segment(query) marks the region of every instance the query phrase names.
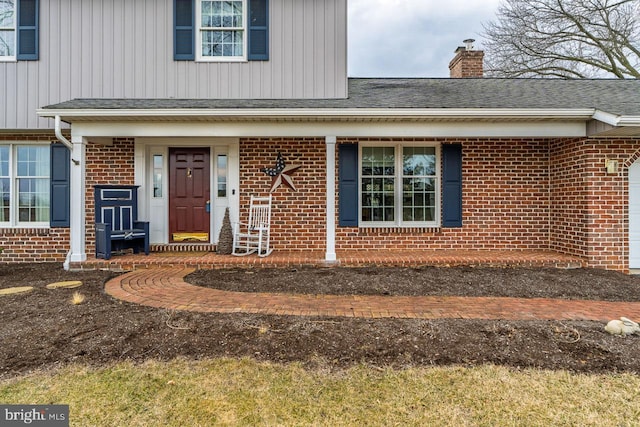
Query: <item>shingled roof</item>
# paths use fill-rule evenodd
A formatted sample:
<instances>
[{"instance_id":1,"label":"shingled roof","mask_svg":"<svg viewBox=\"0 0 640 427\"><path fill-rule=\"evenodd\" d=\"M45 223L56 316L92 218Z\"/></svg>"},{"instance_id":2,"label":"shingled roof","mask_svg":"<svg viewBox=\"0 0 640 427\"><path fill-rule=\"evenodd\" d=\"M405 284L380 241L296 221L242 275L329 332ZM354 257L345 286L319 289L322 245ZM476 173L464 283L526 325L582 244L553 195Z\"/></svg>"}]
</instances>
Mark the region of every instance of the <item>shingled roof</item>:
<instances>
[{"instance_id":1,"label":"shingled roof","mask_svg":"<svg viewBox=\"0 0 640 427\"><path fill-rule=\"evenodd\" d=\"M549 79L441 79L419 78L350 78L348 98L342 99L124 99L76 99L44 107L45 110L128 109L134 110L175 109L386 109L520 109L543 110L594 109L617 115L630 116L640 116L640 80L571 80Z\"/></svg>"}]
</instances>

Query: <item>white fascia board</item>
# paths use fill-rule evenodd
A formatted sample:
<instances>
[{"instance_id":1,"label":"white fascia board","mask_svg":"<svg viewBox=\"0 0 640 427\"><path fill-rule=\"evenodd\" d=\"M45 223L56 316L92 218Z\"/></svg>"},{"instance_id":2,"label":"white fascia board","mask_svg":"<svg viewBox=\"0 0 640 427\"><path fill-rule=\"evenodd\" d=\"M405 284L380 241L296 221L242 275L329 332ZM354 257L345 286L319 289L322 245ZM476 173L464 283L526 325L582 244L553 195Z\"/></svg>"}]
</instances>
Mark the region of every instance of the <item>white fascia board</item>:
<instances>
[{"instance_id":1,"label":"white fascia board","mask_svg":"<svg viewBox=\"0 0 640 427\"><path fill-rule=\"evenodd\" d=\"M174 118L178 117L245 118L299 118L303 117L330 118L378 119L387 117L396 119L401 118L446 119L577 119L587 120L593 117L595 109L483 109L479 108L463 109L423 109L409 108L387 109L367 109L363 108L345 109L309 109L305 108L293 109L239 109L66 109L62 110L42 109L37 110L37 114L42 117L50 117L61 116L69 119L98 117L103 118L115 118L119 117L136 118Z\"/></svg>"},{"instance_id":2,"label":"white fascia board","mask_svg":"<svg viewBox=\"0 0 640 427\"><path fill-rule=\"evenodd\" d=\"M548 137L586 137L586 126L584 121L578 120L569 121L531 122L524 121L490 122L481 121L461 122L385 122L349 121L303 122L262 122L254 121L248 122L236 121L210 122L185 120L160 122L153 121L143 122L88 122L84 121L75 123L72 128L72 135L88 138L95 137L148 137L153 138L210 137L323 137L327 135L335 135L341 137L431 137L435 138L454 137L529 137L533 138Z\"/></svg>"}]
</instances>

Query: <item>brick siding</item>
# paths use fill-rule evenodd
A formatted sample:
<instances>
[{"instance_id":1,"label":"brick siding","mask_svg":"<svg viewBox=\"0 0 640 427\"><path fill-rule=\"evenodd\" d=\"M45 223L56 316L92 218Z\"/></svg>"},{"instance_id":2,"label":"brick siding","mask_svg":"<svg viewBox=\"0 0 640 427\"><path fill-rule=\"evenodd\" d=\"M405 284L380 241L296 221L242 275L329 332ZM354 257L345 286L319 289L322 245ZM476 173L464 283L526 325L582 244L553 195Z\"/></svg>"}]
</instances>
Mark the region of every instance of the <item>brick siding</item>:
<instances>
[{"instance_id":1,"label":"brick siding","mask_svg":"<svg viewBox=\"0 0 640 427\"><path fill-rule=\"evenodd\" d=\"M302 165L292 176L294 183L298 191L294 192L290 188L283 184L273 193L272 208L271 242L274 247L281 250L324 250L326 238L325 223L326 203L325 188L326 152L324 138L258 138L254 139L240 139L240 219L247 219L250 195L268 195L270 190L272 179L259 169L274 166L279 151L288 165Z\"/></svg>"},{"instance_id":2,"label":"brick siding","mask_svg":"<svg viewBox=\"0 0 640 427\"><path fill-rule=\"evenodd\" d=\"M336 250L439 250L450 249L473 250L550 250L581 257L589 266L624 271L628 270L628 167L640 158L640 139L476 139L472 138L422 139L376 139L370 140L396 142L456 143L463 145L463 228L378 228L336 227ZM277 153L281 153L287 163L302 166L293 175L297 193L283 185L273 193L272 244L278 250L307 251L325 251L325 171L326 167L324 138L242 138L240 142L240 218L247 218L250 194L269 194L272 179L259 169L275 165ZM107 145L88 143L86 156L87 254L94 251L94 204L93 189L96 184L134 184L134 138L120 138ZM0 229L1 246L0 262L45 261L63 261L69 248L68 228L39 229ZM3 135L0 140L54 140L50 134L21 136ZM617 159L620 166L618 173L609 175L604 168L605 159ZM338 145L369 140L338 139ZM336 182L336 201L339 196Z\"/></svg>"},{"instance_id":3,"label":"brick siding","mask_svg":"<svg viewBox=\"0 0 640 427\"><path fill-rule=\"evenodd\" d=\"M548 249L549 208L548 141L542 140L421 139L394 139L390 141L461 143L463 148L463 228L395 228L379 229L375 228L337 227L336 250L418 250L471 249L488 250L492 249L535 250ZM340 143L354 142L340 139Z\"/></svg>"},{"instance_id":4,"label":"brick siding","mask_svg":"<svg viewBox=\"0 0 640 427\"><path fill-rule=\"evenodd\" d=\"M528 139L374 139L338 139L339 145L371 140L395 142L458 143L463 145L463 228L374 228L336 227L336 250L552 250L583 258L590 267L628 271L628 179L628 168L640 155L640 141L631 139L578 139L574 140ZM294 192L283 186L274 192L272 244L279 250L325 250L325 178L324 139L267 139L243 139L240 146L241 180L241 218L246 217L250 194L268 194L272 180L259 169L273 165L278 152L282 153L287 163L304 165L293 177L299 192ZM607 174L604 167L605 158L619 160L620 170L615 176ZM336 199L339 198L336 181Z\"/></svg>"},{"instance_id":5,"label":"brick siding","mask_svg":"<svg viewBox=\"0 0 640 427\"><path fill-rule=\"evenodd\" d=\"M628 271L628 169L640 156L640 141L629 139L594 139L552 142L550 151L552 184L551 238L551 249L560 252L583 257L589 267ZM607 174L605 166L605 159L619 160L619 171L614 174Z\"/></svg>"},{"instance_id":6,"label":"brick siding","mask_svg":"<svg viewBox=\"0 0 640 427\"><path fill-rule=\"evenodd\" d=\"M134 185L134 148L135 138L115 138L111 144L88 143L86 149L86 186L85 190L86 202L86 236L85 243L86 252L89 256L95 252L95 212L94 189L95 185Z\"/></svg>"}]
</instances>

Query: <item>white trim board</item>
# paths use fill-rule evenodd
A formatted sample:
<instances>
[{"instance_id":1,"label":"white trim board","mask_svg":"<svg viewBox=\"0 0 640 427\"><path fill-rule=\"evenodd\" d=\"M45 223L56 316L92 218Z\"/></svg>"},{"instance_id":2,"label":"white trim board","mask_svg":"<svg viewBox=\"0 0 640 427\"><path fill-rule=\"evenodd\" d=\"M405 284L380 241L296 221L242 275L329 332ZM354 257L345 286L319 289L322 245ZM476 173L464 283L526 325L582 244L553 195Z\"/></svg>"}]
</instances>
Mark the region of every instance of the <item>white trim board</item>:
<instances>
[{"instance_id":1,"label":"white trim board","mask_svg":"<svg viewBox=\"0 0 640 427\"><path fill-rule=\"evenodd\" d=\"M219 137L225 138L252 137L323 137L330 134L339 137L480 137L512 138L517 137L529 138L586 137L586 123L581 121L566 122L504 122L500 123L474 122L351 122L223 122L216 123L200 122L76 122L72 128L72 135L88 138L95 137L169 137L173 138L182 137L189 138L200 137L204 138Z\"/></svg>"}]
</instances>

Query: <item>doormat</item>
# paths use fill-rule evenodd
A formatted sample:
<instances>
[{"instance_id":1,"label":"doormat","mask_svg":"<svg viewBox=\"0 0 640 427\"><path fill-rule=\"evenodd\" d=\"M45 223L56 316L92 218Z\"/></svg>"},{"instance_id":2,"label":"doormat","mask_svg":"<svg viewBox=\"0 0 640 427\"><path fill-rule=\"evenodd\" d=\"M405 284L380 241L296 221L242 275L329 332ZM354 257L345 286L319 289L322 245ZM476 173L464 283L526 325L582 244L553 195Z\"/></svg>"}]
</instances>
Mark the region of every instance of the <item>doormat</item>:
<instances>
[{"instance_id":1,"label":"doormat","mask_svg":"<svg viewBox=\"0 0 640 427\"><path fill-rule=\"evenodd\" d=\"M169 251L165 252L158 252L154 253L155 256L162 257L194 257L203 256L210 253L211 252L199 251Z\"/></svg>"},{"instance_id":2,"label":"doormat","mask_svg":"<svg viewBox=\"0 0 640 427\"><path fill-rule=\"evenodd\" d=\"M209 233L173 233L172 238L173 236L173 241L178 242L209 242Z\"/></svg>"}]
</instances>

